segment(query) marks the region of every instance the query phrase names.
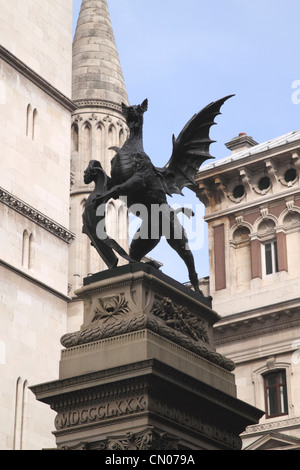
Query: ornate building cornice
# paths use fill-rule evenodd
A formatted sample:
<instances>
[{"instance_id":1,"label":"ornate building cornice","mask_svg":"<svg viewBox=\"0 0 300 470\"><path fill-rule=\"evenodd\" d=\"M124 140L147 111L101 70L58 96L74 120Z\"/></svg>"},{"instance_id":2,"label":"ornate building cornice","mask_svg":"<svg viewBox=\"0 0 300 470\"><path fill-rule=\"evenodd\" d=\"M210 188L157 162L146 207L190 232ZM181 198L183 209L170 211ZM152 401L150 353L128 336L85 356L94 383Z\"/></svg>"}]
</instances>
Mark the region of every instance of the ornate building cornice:
<instances>
[{"instance_id":1,"label":"ornate building cornice","mask_svg":"<svg viewBox=\"0 0 300 470\"><path fill-rule=\"evenodd\" d=\"M270 422L265 422L261 424L248 426L242 436L246 436L255 435L264 432L264 433L276 430L276 432L281 432L288 429L300 427L300 418L295 417L297 418L291 418L285 419L278 421L278 420Z\"/></svg>"},{"instance_id":2,"label":"ornate building cornice","mask_svg":"<svg viewBox=\"0 0 300 470\"><path fill-rule=\"evenodd\" d=\"M120 104L113 102L105 100L99 100L95 99L93 100L89 99L91 100L77 100L74 102L76 105L76 112L79 113L82 109L87 108L103 108L111 110L114 110L119 112L122 113L122 108Z\"/></svg>"},{"instance_id":3,"label":"ornate building cornice","mask_svg":"<svg viewBox=\"0 0 300 470\"><path fill-rule=\"evenodd\" d=\"M253 311L253 316L247 315L247 317L235 315L228 322L228 317L223 319L227 322L222 324L222 320L214 328L214 339L217 346L236 341L242 341L248 338L276 332L288 328L292 328L300 325L300 305L291 307L287 305L285 307L281 307L271 312L265 313L262 311L260 315Z\"/></svg>"},{"instance_id":4,"label":"ornate building cornice","mask_svg":"<svg viewBox=\"0 0 300 470\"><path fill-rule=\"evenodd\" d=\"M236 368L234 362L218 353L209 349L203 341L196 341L185 334L168 326L161 320L151 316L142 315L138 317L133 317L128 320L122 320L112 324L102 327L97 327L89 328L73 333L68 333L61 338L61 343L65 348L70 349L78 347L109 338L140 331L147 329L182 347L228 371L232 371Z\"/></svg>"},{"instance_id":5,"label":"ornate building cornice","mask_svg":"<svg viewBox=\"0 0 300 470\"><path fill-rule=\"evenodd\" d=\"M0 58L6 62L19 72L29 80L59 103L65 108L69 111L74 111L76 108L76 104L70 99L63 94L38 74L1 45L0 46Z\"/></svg>"},{"instance_id":6,"label":"ornate building cornice","mask_svg":"<svg viewBox=\"0 0 300 470\"><path fill-rule=\"evenodd\" d=\"M10 193L2 188L0 188L0 201L6 205L35 223L48 231L65 242L70 243L74 241L75 235L64 227L60 225L45 215Z\"/></svg>"},{"instance_id":7,"label":"ornate building cornice","mask_svg":"<svg viewBox=\"0 0 300 470\"><path fill-rule=\"evenodd\" d=\"M40 288L66 302L68 302L71 300L69 296L65 295L61 292L60 292L46 284L42 282L38 279L21 270L10 264L1 259L0 260L0 266L14 273L20 278L22 278L34 284Z\"/></svg>"}]
</instances>

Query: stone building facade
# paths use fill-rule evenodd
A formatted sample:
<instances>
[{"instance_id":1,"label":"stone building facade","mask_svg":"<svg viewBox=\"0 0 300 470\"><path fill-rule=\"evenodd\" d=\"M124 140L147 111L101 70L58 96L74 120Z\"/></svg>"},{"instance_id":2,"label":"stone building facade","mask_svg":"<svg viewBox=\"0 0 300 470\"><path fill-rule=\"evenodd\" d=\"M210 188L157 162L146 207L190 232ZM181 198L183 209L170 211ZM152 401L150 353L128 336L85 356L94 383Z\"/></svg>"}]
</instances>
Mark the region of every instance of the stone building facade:
<instances>
[{"instance_id":1,"label":"stone building facade","mask_svg":"<svg viewBox=\"0 0 300 470\"><path fill-rule=\"evenodd\" d=\"M98 158L108 172L110 155L105 151L109 145L120 145L127 137L127 131L121 111L121 101L128 103L126 91L114 39L106 0L83 0L76 34L72 46L72 29L73 15L72 0L16 0L0 4L0 82L1 120L0 141L1 149L0 172L0 276L1 280L0 303L0 368L1 378L0 395L0 449L37 449L53 447L55 442L52 433L55 414L39 403L28 389L30 385L57 378L61 346L60 339L67 331L73 331L82 323L82 302L77 300L74 291L90 273L104 268L87 239L81 232L81 215L85 200L91 189L83 184L83 171L91 158ZM116 230L127 234L127 213L122 202L114 201L108 208L108 232L117 236ZM121 242L125 248L128 242L126 234Z\"/></svg>"},{"instance_id":2,"label":"stone building facade","mask_svg":"<svg viewBox=\"0 0 300 470\"><path fill-rule=\"evenodd\" d=\"M70 115L74 108L71 97L72 43L72 1L17 0L13 2L0 2L0 58L1 120L0 201L1 222L0 273L1 280L0 309L1 378L0 423L0 449L38 449L49 446L52 441L50 431L53 421L53 414L39 405L27 388L32 382L56 377L60 337L67 327L68 305L68 265L69 247L75 236L69 229L70 133Z\"/></svg>"},{"instance_id":3,"label":"stone building facade","mask_svg":"<svg viewBox=\"0 0 300 470\"><path fill-rule=\"evenodd\" d=\"M299 354L300 338L300 299L299 295L300 265L300 132L296 131L258 145L252 138L243 133L229 142L226 147L232 152L229 157L203 167L198 175L199 197L206 207L205 219L208 225L210 264L210 293L213 298L213 307L223 318L215 327L215 339L218 351L230 358L236 363L236 375L239 398L266 411L259 425L248 429L243 435L244 449L299 448L300 440L300 404L299 400L300 366Z\"/></svg>"}]
</instances>

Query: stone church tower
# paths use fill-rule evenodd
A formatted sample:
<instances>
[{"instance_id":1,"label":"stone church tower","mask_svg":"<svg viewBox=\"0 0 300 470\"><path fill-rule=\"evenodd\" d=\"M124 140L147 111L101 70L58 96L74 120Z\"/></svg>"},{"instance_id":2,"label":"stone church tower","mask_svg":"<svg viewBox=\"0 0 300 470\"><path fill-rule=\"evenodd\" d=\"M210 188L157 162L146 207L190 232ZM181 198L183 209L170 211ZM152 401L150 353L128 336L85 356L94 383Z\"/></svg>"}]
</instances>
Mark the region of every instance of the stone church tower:
<instances>
[{"instance_id":1,"label":"stone church tower","mask_svg":"<svg viewBox=\"0 0 300 470\"><path fill-rule=\"evenodd\" d=\"M87 236L82 233L82 217L85 201L93 188L93 184L86 187L83 181L83 174L90 160L99 160L106 173L110 175L110 161L115 152L108 150L110 146L122 146L127 138L127 127L121 111L121 103L129 104L113 32L106 0L83 0L79 16L73 45L72 98L77 108L73 113L72 118L71 153L71 192L70 207L71 213L70 228L76 235L76 240L70 248L69 269L69 281L70 295L74 297L74 291L82 285L83 278L99 271L107 268L91 244ZM111 200L107 206L107 231L123 248L128 249L128 212L126 206L120 201ZM73 305L75 311L80 312L75 301ZM124 263L121 259L119 264Z\"/></svg>"}]
</instances>

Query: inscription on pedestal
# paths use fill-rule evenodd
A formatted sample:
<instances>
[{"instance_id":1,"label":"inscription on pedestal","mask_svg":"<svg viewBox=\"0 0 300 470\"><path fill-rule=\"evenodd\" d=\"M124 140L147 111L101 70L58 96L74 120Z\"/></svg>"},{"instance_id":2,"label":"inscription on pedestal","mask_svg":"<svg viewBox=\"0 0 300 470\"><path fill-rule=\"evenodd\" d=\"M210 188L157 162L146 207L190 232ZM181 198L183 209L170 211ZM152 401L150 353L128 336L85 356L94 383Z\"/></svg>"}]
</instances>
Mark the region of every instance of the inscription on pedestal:
<instances>
[{"instance_id":1,"label":"inscription on pedestal","mask_svg":"<svg viewBox=\"0 0 300 470\"><path fill-rule=\"evenodd\" d=\"M144 396L127 399L117 400L103 404L86 407L78 410L74 410L58 414L55 421L55 426L57 430L61 430L76 426L98 422L106 419L135 413L145 411L147 406L147 402Z\"/></svg>"}]
</instances>

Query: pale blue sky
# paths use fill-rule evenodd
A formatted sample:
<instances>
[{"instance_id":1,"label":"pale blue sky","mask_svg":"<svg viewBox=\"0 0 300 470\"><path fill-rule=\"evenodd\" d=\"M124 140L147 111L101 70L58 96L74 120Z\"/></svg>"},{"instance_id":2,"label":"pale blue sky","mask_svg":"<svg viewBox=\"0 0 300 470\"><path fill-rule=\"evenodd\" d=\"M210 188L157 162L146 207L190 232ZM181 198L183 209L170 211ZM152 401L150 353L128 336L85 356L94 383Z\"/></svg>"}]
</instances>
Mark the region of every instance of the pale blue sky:
<instances>
[{"instance_id":1,"label":"pale blue sky","mask_svg":"<svg viewBox=\"0 0 300 470\"><path fill-rule=\"evenodd\" d=\"M300 0L216 0L209 2L202 0L107 0L130 103L136 104L148 98L149 106L144 125L144 148L156 166L163 166L171 155L171 137L173 133L177 136L187 121L198 111L209 103L229 94L237 95L224 105L211 134L216 143L211 146L211 153L217 159L228 156L228 151L224 144L241 132L245 132L260 143L300 128L300 91L300 37L299 30ZM182 282L188 281L186 268L176 254L163 241L161 247L156 249L151 255L161 259L164 264L163 271ZM193 250L200 278L209 275L206 235L201 249ZM74 0L74 28L77 21L81 0ZM197 202L187 189L186 198L180 198L180 204Z\"/></svg>"}]
</instances>

